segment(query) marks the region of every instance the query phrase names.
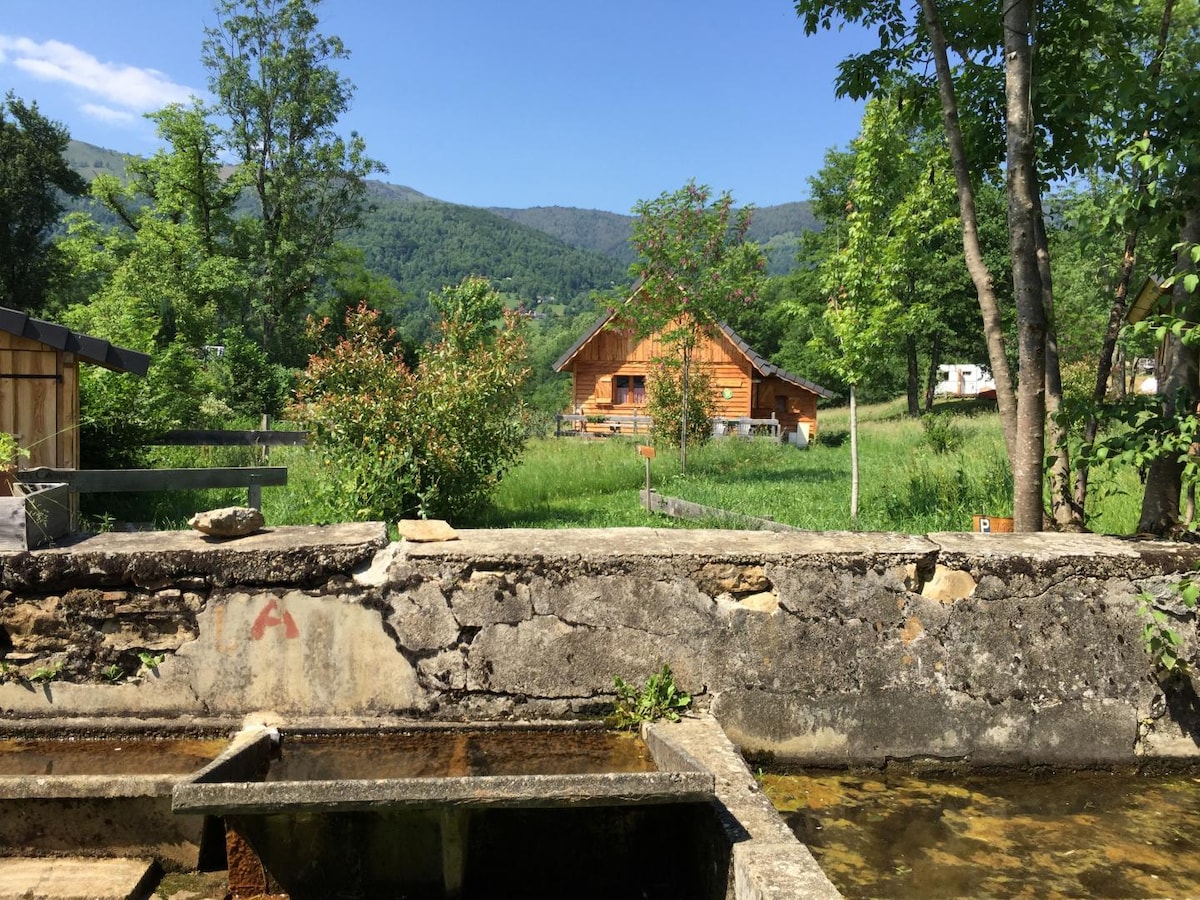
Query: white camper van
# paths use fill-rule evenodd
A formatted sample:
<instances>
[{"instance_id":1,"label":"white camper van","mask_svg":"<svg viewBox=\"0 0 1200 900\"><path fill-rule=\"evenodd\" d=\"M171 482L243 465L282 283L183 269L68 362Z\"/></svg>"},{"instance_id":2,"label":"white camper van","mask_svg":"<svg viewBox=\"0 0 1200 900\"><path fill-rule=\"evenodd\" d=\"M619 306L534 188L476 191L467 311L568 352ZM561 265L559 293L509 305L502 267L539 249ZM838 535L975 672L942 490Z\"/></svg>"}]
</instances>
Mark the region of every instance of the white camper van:
<instances>
[{"instance_id":1,"label":"white camper van","mask_svg":"<svg viewBox=\"0 0 1200 900\"><path fill-rule=\"evenodd\" d=\"M983 366L972 364L944 364L938 366L938 382L935 388L935 397L980 398L995 398L996 383L989 370Z\"/></svg>"}]
</instances>

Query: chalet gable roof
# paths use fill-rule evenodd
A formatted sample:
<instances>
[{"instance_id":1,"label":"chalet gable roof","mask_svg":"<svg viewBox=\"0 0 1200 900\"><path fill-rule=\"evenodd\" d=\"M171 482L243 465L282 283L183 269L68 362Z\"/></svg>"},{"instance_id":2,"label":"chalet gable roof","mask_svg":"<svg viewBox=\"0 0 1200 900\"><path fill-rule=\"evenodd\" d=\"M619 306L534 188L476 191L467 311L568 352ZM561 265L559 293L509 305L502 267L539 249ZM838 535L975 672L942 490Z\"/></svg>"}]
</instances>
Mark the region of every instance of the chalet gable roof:
<instances>
[{"instance_id":1,"label":"chalet gable roof","mask_svg":"<svg viewBox=\"0 0 1200 900\"><path fill-rule=\"evenodd\" d=\"M771 363L752 349L735 331L723 322L717 322L717 327L746 358L757 372L765 377L775 377L790 384L800 387L826 399L831 399L836 396L834 392L815 383L787 371ZM553 365L554 371L559 372L569 365L582 348L593 339L617 313L613 311L601 317L599 321L567 350Z\"/></svg>"},{"instance_id":2,"label":"chalet gable roof","mask_svg":"<svg viewBox=\"0 0 1200 900\"><path fill-rule=\"evenodd\" d=\"M151 358L146 354L114 345L105 340L71 330L61 325L32 318L26 313L0 306L0 330L19 337L39 342L60 351L75 353L80 359L119 372L129 372L142 376L146 375Z\"/></svg>"}]
</instances>

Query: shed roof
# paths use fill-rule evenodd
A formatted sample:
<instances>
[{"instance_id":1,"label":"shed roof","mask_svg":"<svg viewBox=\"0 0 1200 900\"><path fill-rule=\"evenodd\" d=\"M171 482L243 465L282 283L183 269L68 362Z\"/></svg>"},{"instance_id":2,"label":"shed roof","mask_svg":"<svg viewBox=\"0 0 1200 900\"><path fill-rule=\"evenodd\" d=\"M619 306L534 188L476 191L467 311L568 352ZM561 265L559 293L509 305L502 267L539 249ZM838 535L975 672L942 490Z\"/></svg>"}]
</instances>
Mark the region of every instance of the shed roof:
<instances>
[{"instance_id":1,"label":"shed roof","mask_svg":"<svg viewBox=\"0 0 1200 900\"><path fill-rule=\"evenodd\" d=\"M0 306L0 330L16 336L45 344L57 350L75 353L80 359L116 371L146 376L151 359L149 355L114 345L105 340L71 330L64 326L32 318L27 313Z\"/></svg>"},{"instance_id":2,"label":"shed roof","mask_svg":"<svg viewBox=\"0 0 1200 900\"><path fill-rule=\"evenodd\" d=\"M747 359L755 370L765 377L776 377L783 381L802 388L826 399L831 399L836 396L834 392L815 383L787 371L771 363L755 351L731 328L723 322L717 322L717 327ZM578 340L554 363L553 368L556 372L563 370L589 341L617 314L613 311L606 314L588 331Z\"/></svg>"},{"instance_id":3,"label":"shed roof","mask_svg":"<svg viewBox=\"0 0 1200 900\"><path fill-rule=\"evenodd\" d=\"M1171 290L1162 288L1162 279L1152 275L1145 279L1133 301L1126 313L1126 321L1131 324L1136 324L1145 318L1153 312L1163 312L1165 305L1164 298L1170 298Z\"/></svg>"}]
</instances>

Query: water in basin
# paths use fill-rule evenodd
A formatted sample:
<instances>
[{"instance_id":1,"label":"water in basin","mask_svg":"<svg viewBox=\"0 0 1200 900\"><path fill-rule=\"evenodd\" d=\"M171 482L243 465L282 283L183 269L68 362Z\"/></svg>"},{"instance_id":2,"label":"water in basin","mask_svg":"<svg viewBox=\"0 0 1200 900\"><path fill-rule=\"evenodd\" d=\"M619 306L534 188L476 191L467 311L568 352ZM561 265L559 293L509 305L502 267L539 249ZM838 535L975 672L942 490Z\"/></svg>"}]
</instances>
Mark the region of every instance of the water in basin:
<instances>
[{"instance_id":1,"label":"water in basin","mask_svg":"<svg viewBox=\"0 0 1200 900\"><path fill-rule=\"evenodd\" d=\"M827 874L847 897L925 898L944 897L1200 897L1200 777L1195 773L1160 776L1105 772L972 774L950 777L874 771L763 775L764 789L799 839L808 845Z\"/></svg>"},{"instance_id":2,"label":"water in basin","mask_svg":"<svg viewBox=\"0 0 1200 900\"><path fill-rule=\"evenodd\" d=\"M596 730L526 729L455 730L423 730L376 733L332 734L284 733L279 758L271 764L267 781L355 780L507 775L581 775L617 772L651 772L657 770L644 743L635 734Z\"/></svg>"},{"instance_id":3,"label":"water in basin","mask_svg":"<svg viewBox=\"0 0 1200 900\"><path fill-rule=\"evenodd\" d=\"M169 738L140 737L111 737L31 739L13 738L0 740L0 776L94 776L186 774L196 771L218 756L228 743L225 739Z\"/></svg>"}]
</instances>

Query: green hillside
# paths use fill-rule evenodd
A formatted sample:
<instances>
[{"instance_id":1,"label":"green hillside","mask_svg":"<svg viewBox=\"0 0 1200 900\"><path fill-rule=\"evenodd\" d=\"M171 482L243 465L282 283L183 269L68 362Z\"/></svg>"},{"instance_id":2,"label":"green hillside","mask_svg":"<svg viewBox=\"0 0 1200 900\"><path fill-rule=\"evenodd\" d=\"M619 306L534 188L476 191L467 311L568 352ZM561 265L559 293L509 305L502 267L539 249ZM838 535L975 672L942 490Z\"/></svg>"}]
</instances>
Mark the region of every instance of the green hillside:
<instances>
[{"instance_id":1,"label":"green hillside","mask_svg":"<svg viewBox=\"0 0 1200 900\"><path fill-rule=\"evenodd\" d=\"M554 206L523 209L490 208L497 215L542 231L573 247L598 252L616 259L626 266L632 263L635 257L629 242L634 220L632 216L603 211ZM749 233L749 238L763 245L768 255L768 270L770 274L783 274L793 269L799 245L799 235L805 230L819 230L820 226L813 214L808 200L755 208Z\"/></svg>"},{"instance_id":2,"label":"green hillside","mask_svg":"<svg viewBox=\"0 0 1200 900\"><path fill-rule=\"evenodd\" d=\"M445 203L407 186L369 180L368 197L371 206L360 229L347 237L347 242L363 251L367 266L375 273L390 277L417 308L423 307L428 294L473 273L487 275L504 292L526 304L568 314L590 307L589 294L628 283L627 269L634 257L628 241L634 217L611 212L554 206L523 209L471 207ZM816 226L807 201L756 209L750 236L766 246L772 274L789 270L793 265L799 233ZM88 180L103 172L124 177L126 154L71 140L66 160ZM111 217L86 200L73 203L71 208L87 208L103 220Z\"/></svg>"},{"instance_id":3,"label":"green hillside","mask_svg":"<svg viewBox=\"0 0 1200 900\"><path fill-rule=\"evenodd\" d=\"M71 140L64 155L68 164L89 182L101 173L112 174L124 179L127 155L76 140Z\"/></svg>"},{"instance_id":4,"label":"green hillside","mask_svg":"<svg viewBox=\"0 0 1200 900\"><path fill-rule=\"evenodd\" d=\"M572 247L596 252L615 258L627 267L635 258L629 243L634 217L605 211L556 206L523 209L503 208L490 208L493 213L550 235Z\"/></svg>"},{"instance_id":5,"label":"green hillside","mask_svg":"<svg viewBox=\"0 0 1200 900\"><path fill-rule=\"evenodd\" d=\"M375 208L366 215L363 226L349 237L347 242L363 251L368 268L395 280L405 293L421 301L431 292L471 274L488 275L502 292L513 294L530 306L540 303L565 304L572 309L586 304L589 293L626 282L625 265L614 259L595 252L569 247L545 233L501 217L485 209L451 204L434 200L384 199L376 193L372 198Z\"/></svg>"}]
</instances>

